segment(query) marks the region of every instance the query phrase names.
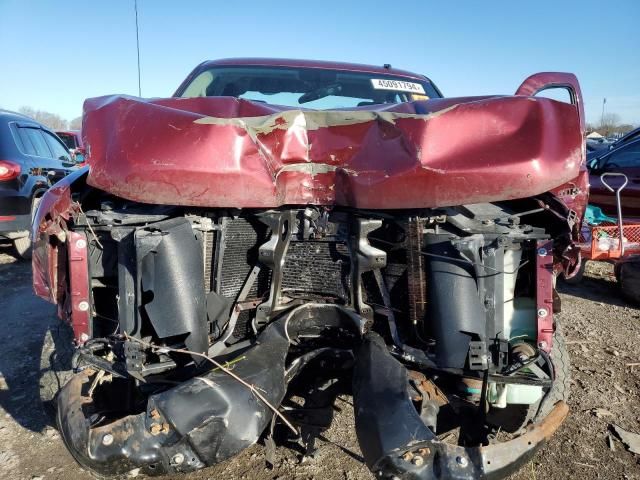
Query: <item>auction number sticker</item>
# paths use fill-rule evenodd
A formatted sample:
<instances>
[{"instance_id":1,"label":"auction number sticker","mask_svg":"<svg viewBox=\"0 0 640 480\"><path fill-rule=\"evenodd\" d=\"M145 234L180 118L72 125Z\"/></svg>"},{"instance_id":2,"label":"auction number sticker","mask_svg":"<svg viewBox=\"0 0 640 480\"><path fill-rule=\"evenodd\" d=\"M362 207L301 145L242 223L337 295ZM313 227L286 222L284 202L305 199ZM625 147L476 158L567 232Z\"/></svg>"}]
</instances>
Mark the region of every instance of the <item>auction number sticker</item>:
<instances>
[{"instance_id":1,"label":"auction number sticker","mask_svg":"<svg viewBox=\"0 0 640 480\"><path fill-rule=\"evenodd\" d=\"M419 94L424 94L426 93L422 85L418 83L397 80L379 79L371 79L372 85L374 89L381 90L389 90L407 92Z\"/></svg>"}]
</instances>

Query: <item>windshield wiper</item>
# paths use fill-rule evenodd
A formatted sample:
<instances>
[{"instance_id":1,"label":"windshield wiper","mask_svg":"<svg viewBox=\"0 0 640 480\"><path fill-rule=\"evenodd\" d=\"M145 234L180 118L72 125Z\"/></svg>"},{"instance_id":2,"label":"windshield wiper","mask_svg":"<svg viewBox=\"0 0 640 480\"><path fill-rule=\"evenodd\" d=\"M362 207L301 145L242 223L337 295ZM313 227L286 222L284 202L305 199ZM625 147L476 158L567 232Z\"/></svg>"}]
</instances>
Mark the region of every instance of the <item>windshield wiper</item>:
<instances>
[{"instance_id":1,"label":"windshield wiper","mask_svg":"<svg viewBox=\"0 0 640 480\"><path fill-rule=\"evenodd\" d=\"M301 104L320 99L329 96L335 95L341 92L342 88L341 84L336 83L330 85L318 88L305 93L298 98L298 103Z\"/></svg>"}]
</instances>

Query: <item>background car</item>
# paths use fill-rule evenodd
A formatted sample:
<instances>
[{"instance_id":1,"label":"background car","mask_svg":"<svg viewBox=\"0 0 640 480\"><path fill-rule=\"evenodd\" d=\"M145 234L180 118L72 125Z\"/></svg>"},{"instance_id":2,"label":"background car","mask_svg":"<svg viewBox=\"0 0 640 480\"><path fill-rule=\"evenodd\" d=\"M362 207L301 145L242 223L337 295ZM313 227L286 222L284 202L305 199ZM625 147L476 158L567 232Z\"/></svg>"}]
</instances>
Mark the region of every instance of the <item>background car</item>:
<instances>
[{"instance_id":1,"label":"background car","mask_svg":"<svg viewBox=\"0 0 640 480\"><path fill-rule=\"evenodd\" d=\"M587 159L591 160L597 157L603 156L607 152L616 149L627 143L640 138L640 127L630 131L618 139L611 141L607 139L593 139L587 138L586 142L587 150Z\"/></svg>"},{"instance_id":2,"label":"background car","mask_svg":"<svg viewBox=\"0 0 640 480\"><path fill-rule=\"evenodd\" d=\"M31 118L12 112L0 110L0 236L12 240L19 255L23 258L29 258L31 254L31 244L29 233L32 217L39 199L51 185L71 172L75 165L67 148L55 134Z\"/></svg>"},{"instance_id":3,"label":"background car","mask_svg":"<svg viewBox=\"0 0 640 480\"><path fill-rule=\"evenodd\" d=\"M640 127L630 131L613 142L609 147L610 151L621 146L626 143L640 138Z\"/></svg>"},{"instance_id":4,"label":"background car","mask_svg":"<svg viewBox=\"0 0 640 480\"><path fill-rule=\"evenodd\" d=\"M608 147L612 144L608 142L603 138L598 139L586 138L587 155L594 156L596 152L600 153L608 149Z\"/></svg>"},{"instance_id":5,"label":"background car","mask_svg":"<svg viewBox=\"0 0 640 480\"><path fill-rule=\"evenodd\" d=\"M628 184L621 193L622 213L627 218L640 219L640 141L640 130L633 136L629 136L630 140L624 140L625 136L616 143L617 147L600 151L588 160L588 164L590 172L590 204L600 207L605 214L615 217L617 212L616 199L615 195L605 187L600 178L603 173L607 172L624 173L628 179ZM606 181L615 188L619 187L623 182L622 178L611 177Z\"/></svg>"},{"instance_id":6,"label":"background car","mask_svg":"<svg viewBox=\"0 0 640 480\"><path fill-rule=\"evenodd\" d=\"M68 130L66 131L55 131L56 135L60 138L67 147L71 153L74 160L78 163L84 162L85 150L80 130Z\"/></svg>"}]
</instances>

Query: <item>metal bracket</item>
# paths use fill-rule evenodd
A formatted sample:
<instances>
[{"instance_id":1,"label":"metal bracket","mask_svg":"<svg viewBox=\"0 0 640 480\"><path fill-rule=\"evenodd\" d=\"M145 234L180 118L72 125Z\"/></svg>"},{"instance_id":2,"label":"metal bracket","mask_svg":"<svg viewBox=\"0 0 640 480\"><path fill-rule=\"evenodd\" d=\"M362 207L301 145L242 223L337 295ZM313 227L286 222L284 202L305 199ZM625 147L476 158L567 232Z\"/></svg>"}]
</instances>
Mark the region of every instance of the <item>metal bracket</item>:
<instances>
[{"instance_id":1,"label":"metal bracket","mask_svg":"<svg viewBox=\"0 0 640 480\"><path fill-rule=\"evenodd\" d=\"M268 318L278 311L283 309L281 303L282 295L282 272L284 265L286 253L296 224L296 210L290 210L262 216L261 219L271 229L271 236L269 240L259 247L259 261L272 270L272 276L269 300L259 306L256 313L256 321L259 323L268 323Z\"/></svg>"},{"instance_id":2,"label":"metal bracket","mask_svg":"<svg viewBox=\"0 0 640 480\"><path fill-rule=\"evenodd\" d=\"M261 265L256 265L253 268L245 282L237 298L228 322L220 339L213 345L209 349L209 355L214 356L218 354L226 348L226 343L233 334L240 313L245 309L242 302L246 299L254 284L258 277L261 270Z\"/></svg>"},{"instance_id":3,"label":"metal bracket","mask_svg":"<svg viewBox=\"0 0 640 480\"><path fill-rule=\"evenodd\" d=\"M394 343L398 347L402 349L403 345L399 337L393 309L389 293L387 289L380 269L375 269L373 272L384 303L385 309L384 313L388 321L390 333Z\"/></svg>"},{"instance_id":4,"label":"metal bracket","mask_svg":"<svg viewBox=\"0 0 640 480\"><path fill-rule=\"evenodd\" d=\"M378 271L387 266L387 256L386 251L373 247L368 240L368 235L382 226L382 220L356 219L354 226L354 232L352 238L352 250L355 254L353 258L352 278L354 302L357 313L370 320L373 318L373 309L363 301L362 288L362 273L370 271Z\"/></svg>"},{"instance_id":5,"label":"metal bracket","mask_svg":"<svg viewBox=\"0 0 640 480\"><path fill-rule=\"evenodd\" d=\"M472 370L487 370L488 366L488 360L487 347L485 341L470 341L469 344L469 351L468 355L469 363L469 368Z\"/></svg>"}]
</instances>

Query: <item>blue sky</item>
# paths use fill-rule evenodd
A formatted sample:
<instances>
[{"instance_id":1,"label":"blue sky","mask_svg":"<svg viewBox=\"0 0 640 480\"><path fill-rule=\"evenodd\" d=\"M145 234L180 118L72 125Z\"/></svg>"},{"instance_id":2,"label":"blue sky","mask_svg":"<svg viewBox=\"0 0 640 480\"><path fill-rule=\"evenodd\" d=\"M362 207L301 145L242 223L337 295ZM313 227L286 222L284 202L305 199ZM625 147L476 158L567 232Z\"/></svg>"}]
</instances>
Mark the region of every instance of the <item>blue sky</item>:
<instances>
[{"instance_id":1,"label":"blue sky","mask_svg":"<svg viewBox=\"0 0 640 480\"><path fill-rule=\"evenodd\" d=\"M193 67L203 60L237 56L268 56L332 60L391 65L429 75L446 96L504 93L513 93L522 80L532 72L553 70L574 72L581 82L589 122L600 119L603 97L607 98L606 111L618 113L623 121L640 125L640 1L539 1L531 3L508 1L404 1L400 2L329 0L319 2L281 1L138 0L143 96L169 96ZM24 105L57 113L69 120L81 114L82 101L87 97L113 93L137 94L137 81L133 0L88 1L84 0L0 0L0 107L16 109Z\"/></svg>"}]
</instances>

